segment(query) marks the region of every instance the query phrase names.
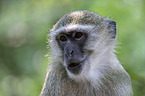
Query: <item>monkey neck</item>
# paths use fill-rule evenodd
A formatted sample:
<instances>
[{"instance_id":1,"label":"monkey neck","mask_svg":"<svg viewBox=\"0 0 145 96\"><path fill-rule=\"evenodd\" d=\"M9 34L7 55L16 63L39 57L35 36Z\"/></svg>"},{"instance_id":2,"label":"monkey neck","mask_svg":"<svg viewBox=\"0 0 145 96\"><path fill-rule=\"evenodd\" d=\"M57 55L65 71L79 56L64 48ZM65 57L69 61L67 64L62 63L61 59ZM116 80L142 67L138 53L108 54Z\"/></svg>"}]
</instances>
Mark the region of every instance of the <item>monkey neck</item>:
<instances>
[{"instance_id":1,"label":"monkey neck","mask_svg":"<svg viewBox=\"0 0 145 96\"><path fill-rule=\"evenodd\" d=\"M68 76L66 71L63 70L65 69L54 69L56 70L52 70L49 75L50 76L48 80L47 81L47 85L46 83L47 88L50 88L48 89L47 89L49 94L52 94L47 96L107 96L103 94L107 94L108 96L117 96L115 92L114 93L113 81L111 81L112 79L109 81L109 77L107 75L106 78L101 78L102 82L99 82L102 84L96 85L99 83L89 82L91 81L82 82L84 81L80 82L76 82L76 81L72 79ZM56 91L53 93L51 93L53 89L54 90ZM107 77L108 79L106 79ZM98 82L97 80L96 82ZM110 95L108 95L109 93Z\"/></svg>"},{"instance_id":2,"label":"monkey neck","mask_svg":"<svg viewBox=\"0 0 145 96\"><path fill-rule=\"evenodd\" d=\"M63 69L56 69L51 71L49 75L50 75L50 79L49 77L48 82L50 84L46 85L49 86L50 90L49 90L51 93L51 90L55 90L55 91L54 95L50 95L53 96L97 96L93 94L95 93L94 92L97 92L95 91L96 89L96 88L92 86L90 82L86 81L88 82L77 82L69 77L66 71L64 70L66 69L61 68ZM55 81L54 79L55 77Z\"/></svg>"}]
</instances>

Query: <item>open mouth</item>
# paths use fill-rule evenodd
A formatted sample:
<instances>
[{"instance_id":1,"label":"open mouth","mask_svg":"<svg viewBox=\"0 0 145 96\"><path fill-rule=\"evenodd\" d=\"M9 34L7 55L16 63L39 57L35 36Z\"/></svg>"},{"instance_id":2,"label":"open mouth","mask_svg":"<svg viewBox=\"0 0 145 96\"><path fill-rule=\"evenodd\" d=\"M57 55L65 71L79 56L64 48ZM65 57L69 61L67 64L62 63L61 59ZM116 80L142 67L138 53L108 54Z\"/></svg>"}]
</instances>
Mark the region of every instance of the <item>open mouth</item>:
<instances>
[{"instance_id":1,"label":"open mouth","mask_svg":"<svg viewBox=\"0 0 145 96\"><path fill-rule=\"evenodd\" d=\"M81 72L83 63L81 62L77 63L72 63L68 64L67 68L71 73L75 74L79 74Z\"/></svg>"},{"instance_id":2,"label":"open mouth","mask_svg":"<svg viewBox=\"0 0 145 96\"><path fill-rule=\"evenodd\" d=\"M67 66L70 68L74 68L80 65L80 63L71 63Z\"/></svg>"}]
</instances>

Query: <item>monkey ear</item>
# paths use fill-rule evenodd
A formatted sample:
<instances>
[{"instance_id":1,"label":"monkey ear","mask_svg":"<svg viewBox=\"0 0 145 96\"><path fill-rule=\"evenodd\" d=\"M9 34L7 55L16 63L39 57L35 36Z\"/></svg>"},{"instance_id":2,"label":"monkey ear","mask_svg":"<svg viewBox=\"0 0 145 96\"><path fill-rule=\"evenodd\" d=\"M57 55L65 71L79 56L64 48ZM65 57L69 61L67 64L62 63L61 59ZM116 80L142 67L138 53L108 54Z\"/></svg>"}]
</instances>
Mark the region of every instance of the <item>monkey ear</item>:
<instances>
[{"instance_id":1,"label":"monkey ear","mask_svg":"<svg viewBox=\"0 0 145 96\"><path fill-rule=\"evenodd\" d=\"M108 24L107 30L108 28L109 30L109 34L111 34L111 37L114 38L116 37L116 22L112 20L107 20Z\"/></svg>"}]
</instances>

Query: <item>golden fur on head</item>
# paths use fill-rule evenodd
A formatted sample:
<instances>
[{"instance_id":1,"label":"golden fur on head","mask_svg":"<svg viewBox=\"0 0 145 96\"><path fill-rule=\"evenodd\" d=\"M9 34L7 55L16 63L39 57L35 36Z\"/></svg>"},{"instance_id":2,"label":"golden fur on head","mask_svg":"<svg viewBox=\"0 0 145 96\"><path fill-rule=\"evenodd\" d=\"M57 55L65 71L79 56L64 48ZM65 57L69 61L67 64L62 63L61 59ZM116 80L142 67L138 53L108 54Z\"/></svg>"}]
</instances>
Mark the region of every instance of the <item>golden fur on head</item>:
<instances>
[{"instance_id":1,"label":"golden fur on head","mask_svg":"<svg viewBox=\"0 0 145 96\"><path fill-rule=\"evenodd\" d=\"M84 10L85 11L73 11L63 16L54 26L52 30L54 31L60 28L70 24L73 25L79 24L80 25L97 25L101 23L99 22L101 22L106 18L104 18L97 14L96 13Z\"/></svg>"}]
</instances>

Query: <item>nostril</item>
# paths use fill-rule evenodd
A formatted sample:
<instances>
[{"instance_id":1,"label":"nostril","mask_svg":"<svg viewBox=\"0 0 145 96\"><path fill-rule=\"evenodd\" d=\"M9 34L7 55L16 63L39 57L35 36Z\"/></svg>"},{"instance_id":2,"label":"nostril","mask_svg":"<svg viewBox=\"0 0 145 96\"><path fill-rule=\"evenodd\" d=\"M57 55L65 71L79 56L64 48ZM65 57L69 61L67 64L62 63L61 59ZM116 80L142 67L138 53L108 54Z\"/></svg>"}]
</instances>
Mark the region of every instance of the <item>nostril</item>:
<instances>
[{"instance_id":1,"label":"nostril","mask_svg":"<svg viewBox=\"0 0 145 96\"><path fill-rule=\"evenodd\" d=\"M72 57L74 52L72 49L71 52L70 50L67 54L66 53L67 57Z\"/></svg>"},{"instance_id":2,"label":"nostril","mask_svg":"<svg viewBox=\"0 0 145 96\"><path fill-rule=\"evenodd\" d=\"M72 56L74 52L73 50L69 53L70 55L71 56Z\"/></svg>"}]
</instances>

